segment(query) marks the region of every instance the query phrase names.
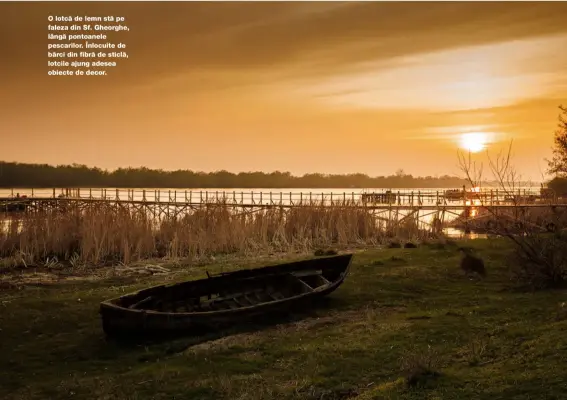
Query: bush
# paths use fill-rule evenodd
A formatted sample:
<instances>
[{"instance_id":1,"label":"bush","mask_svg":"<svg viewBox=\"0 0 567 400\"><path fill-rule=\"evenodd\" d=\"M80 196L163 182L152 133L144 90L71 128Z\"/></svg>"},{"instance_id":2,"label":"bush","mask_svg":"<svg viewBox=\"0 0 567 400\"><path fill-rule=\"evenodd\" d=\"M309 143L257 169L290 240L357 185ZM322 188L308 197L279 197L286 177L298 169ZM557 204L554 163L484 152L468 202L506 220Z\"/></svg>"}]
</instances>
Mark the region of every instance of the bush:
<instances>
[{"instance_id":1,"label":"bush","mask_svg":"<svg viewBox=\"0 0 567 400\"><path fill-rule=\"evenodd\" d=\"M556 177L546 184L549 189L552 189L557 196L567 196L567 178L560 177Z\"/></svg>"},{"instance_id":2,"label":"bush","mask_svg":"<svg viewBox=\"0 0 567 400\"><path fill-rule=\"evenodd\" d=\"M517 237L514 242L515 248L509 258L509 264L512 272L518 281L529 285L536 289L556 287L564 287L567 281L567 232L556 232L558 233L540 234L529 234L523 237Z\"/></svg>"}]
</instances>

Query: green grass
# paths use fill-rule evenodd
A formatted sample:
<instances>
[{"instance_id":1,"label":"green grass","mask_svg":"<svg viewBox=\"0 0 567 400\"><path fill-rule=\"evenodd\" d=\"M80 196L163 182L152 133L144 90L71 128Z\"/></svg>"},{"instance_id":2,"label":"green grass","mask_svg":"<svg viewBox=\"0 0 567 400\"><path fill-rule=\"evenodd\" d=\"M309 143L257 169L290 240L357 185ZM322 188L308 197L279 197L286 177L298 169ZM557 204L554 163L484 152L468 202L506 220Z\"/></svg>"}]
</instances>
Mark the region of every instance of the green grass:
<instances>
[{"instance_id":1,"label":"green grass","mask_svg":"<svg viewBox=\"0 0 567 400\"><path fill-rule=\"evenodd\" d=\"M530 293L515 289L503 265L504 241L478 241L471 243L486 260L488 275L485 280L468 280L458 268L459 256L453 248L378 249L356 254L351 273L343 285L329 297L325 305L308 315L254 331L204 337L178 339L167 343L124 346L105 341L100 325L98 303L107 298L163 281L166 277L133 277L68 283L0 292L0 398L5 399L255 399L501 399L558 399L567 397L567 298L565 291L545 291ZM440 375L414 388L407 387L401 367L432 356L432 368ZM204 277L204 269L177 274L176 279ZM220 266L209 266L208 271L218 270Z\"/></svg>"}]
</instances>

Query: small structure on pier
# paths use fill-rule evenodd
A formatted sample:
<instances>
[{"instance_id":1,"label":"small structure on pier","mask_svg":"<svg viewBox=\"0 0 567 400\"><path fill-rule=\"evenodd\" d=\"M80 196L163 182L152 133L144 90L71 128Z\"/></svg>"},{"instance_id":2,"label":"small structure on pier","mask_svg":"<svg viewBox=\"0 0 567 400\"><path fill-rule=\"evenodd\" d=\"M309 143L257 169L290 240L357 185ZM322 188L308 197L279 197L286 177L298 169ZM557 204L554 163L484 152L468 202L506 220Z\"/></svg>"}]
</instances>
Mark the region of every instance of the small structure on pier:
<instances>
[{"instance_id":1,"label":"small structure on pier","mask_svg":"<svg viewBox=\"0 0 567 400\"><path fill-rule=\"evenodd\" d=\"M393 193L390 189L382 193L365 193L361 194L361 201L366 204L370 203L379 204L392 204L396 203L397 199L397 195Z\"/></svg>"},{"instance_id":2,"label":"small structure on pier","mask_svg":"<svg viewBox=\"0 0 567 400\"><path fill-rule=\"evenodd\" d=\"M447 189L449 190L445 190L444 195L443 193L445 199L451 201L456 201L463 200L466 198L466 194L465 190L457 189Z\"/></svg>"}]
</instances>

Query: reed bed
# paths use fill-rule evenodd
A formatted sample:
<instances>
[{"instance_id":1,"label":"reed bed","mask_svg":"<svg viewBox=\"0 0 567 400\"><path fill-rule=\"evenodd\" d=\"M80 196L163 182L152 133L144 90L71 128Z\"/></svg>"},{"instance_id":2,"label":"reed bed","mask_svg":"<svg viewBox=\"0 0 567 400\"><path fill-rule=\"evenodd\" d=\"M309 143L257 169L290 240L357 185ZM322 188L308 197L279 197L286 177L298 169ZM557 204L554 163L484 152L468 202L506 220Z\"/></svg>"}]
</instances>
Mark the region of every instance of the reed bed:
<instances>
[{"instance_id":1,"label":"reed bed","mask_svg":"<svg viewBox=\"0 0 567 400\"><path fill-rule=\"evenodd\" d=\"M128 209L109 204L95 204L82 209L71 208L24 214L20 220L7 221L7 226L0 230L0 258L12 260L14 264L41 265L52 261L102 265L125 263L154 258L184 258L197 259L213 255L238 253L250 255L266 252L301 252L324 246L342 247L353 246L377 245L393 237L410 239L428 234L418 228L418 220L408 219L401 224L379 222L370 211L347 201L328 207L314 201L301 207L286 209L278 207L253 210L236 210L221 202L208 204L200 208L181 215L157 218L147 209Z\"/></svg>"}]
</instances>

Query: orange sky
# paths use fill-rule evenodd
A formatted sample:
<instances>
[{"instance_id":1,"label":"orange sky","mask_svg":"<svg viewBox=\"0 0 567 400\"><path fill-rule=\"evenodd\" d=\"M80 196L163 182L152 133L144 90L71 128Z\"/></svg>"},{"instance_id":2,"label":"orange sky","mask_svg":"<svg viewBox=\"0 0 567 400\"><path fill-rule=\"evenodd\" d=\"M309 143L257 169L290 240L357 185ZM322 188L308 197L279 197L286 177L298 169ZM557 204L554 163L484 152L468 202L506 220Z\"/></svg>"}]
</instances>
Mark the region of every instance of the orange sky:
<instances>
[{"instance_id":1,"label":"orange sky","mask_svg":"<svg viewBox=\"0 0 567 400\"><path fill-rule=\"evenodd\" d=\"M567 3L321 3L81 3L24 3L0 3L0 36L2 55L0 59L0 160L48 163L78 163L109 168L144 165L152 168L243 171L247 170L338 173L361 172L373 175L390 175L400 168L415 175L457 174L458 137L463 132L488 132L493 141L487 148L492 154L514 138L515 164L525 178L539 179L549 157L560 104L567 104ZM125 41L130 58L104 77L47 77L47 15L58 15L125 15L130 32L116 34L114 41Z\"/></svg>"}]
</instances>

